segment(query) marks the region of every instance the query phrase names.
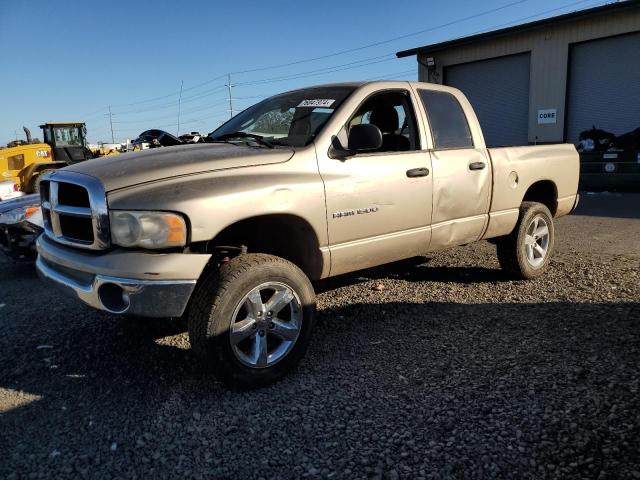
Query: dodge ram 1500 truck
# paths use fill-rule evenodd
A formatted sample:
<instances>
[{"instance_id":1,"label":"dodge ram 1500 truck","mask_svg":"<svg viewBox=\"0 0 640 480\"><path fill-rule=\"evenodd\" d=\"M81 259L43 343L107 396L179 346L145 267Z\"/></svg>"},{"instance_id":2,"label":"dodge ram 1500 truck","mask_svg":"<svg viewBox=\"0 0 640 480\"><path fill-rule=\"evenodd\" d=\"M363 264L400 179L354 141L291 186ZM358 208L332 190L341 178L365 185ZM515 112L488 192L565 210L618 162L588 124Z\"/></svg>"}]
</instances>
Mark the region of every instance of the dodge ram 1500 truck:
<instances>
[{"instance_id":1,"label":"dodge ram 1500 truck","mask_svg":"<svg viewBox=\"0 0 640 480\"><path fill-rule=\"evenodd\" d=\"M394 81L334 84L296 90L273 96L241 112L209 135L206 143L151 150L83 162L48 174L40 184L45 230L37 241L39 275L92 307L119 314L161 317L186 315L192 349L229 386L248 389L276 381L298 363L309 344L315 317L315 297L312 281L484 239L494 241L500 265L516 278L531 279L546 271L554 248L554 219L572 212L578 201L579 159L572 144L487 149L473 108L460 91L440 85Z\"/></svg>"}]
</instances>

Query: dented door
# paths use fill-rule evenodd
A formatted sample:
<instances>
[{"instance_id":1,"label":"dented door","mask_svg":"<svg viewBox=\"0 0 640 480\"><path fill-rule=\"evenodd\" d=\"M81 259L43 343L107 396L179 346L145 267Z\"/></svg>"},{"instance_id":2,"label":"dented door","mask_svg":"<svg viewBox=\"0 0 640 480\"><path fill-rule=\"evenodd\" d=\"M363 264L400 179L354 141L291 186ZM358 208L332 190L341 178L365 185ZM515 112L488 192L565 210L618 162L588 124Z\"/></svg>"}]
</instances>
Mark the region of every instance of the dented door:
<instances>
[{"instance_id":1,"label":"dented door","mask_svg":"<svg viewBox=\"0 0 640 480\"><path fill-rule=\"evenodd\" d=\"M492 168L490 158L486 149L467 149L461 149L434 151L431 154L433 173L433 205L431 250L478 241L486 226L490 201Z\"/></svg>"},{"instance_id":2,"label":"dented door","mask_svg":"<svg viewBox=\"0 0 640 480\"><path fill-rule=\"evenodd\" d=\"M331 274L335 275L418 255L427 251L429 243L429 223L431 212L432 181L430 173L418 176L410 176L413 169L431 169L428 151L411 152L383 153L356 156L343 161L326 158L321 161L321 171L326 187L327 218L332 264Z\"/></svg>"}]
</instances>

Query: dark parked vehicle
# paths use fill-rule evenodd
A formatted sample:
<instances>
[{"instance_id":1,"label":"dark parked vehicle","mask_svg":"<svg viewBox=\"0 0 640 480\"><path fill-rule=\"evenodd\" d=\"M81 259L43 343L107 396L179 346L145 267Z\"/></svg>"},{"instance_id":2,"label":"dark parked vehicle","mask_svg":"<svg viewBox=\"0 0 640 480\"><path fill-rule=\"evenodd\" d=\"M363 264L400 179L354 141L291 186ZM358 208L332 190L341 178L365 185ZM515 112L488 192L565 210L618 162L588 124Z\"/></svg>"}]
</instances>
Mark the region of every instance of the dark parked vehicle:
<instances>
[{"instance_id":1,"label":"dark parked vehicle","mask_svg":"<svg viewBox=\"0 0 640 480\"><path fill-rule=\"evenodd\" d=\"M175 136L165 131L157 129L152 129L143 132L135 139L131 142L135 149L136 146L142 147L143 144L148 144L148 148L165 147L185 144L182 140Z\"/></svg>"}]
</instances>

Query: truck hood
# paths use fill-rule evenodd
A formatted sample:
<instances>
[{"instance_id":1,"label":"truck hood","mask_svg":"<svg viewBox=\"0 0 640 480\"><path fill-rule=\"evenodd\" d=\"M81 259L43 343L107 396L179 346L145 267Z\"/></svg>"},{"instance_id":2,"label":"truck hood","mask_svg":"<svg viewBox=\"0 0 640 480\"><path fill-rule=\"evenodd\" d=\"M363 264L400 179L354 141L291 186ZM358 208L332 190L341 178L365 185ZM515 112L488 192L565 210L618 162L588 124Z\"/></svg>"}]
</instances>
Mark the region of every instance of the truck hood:
<instances>
[{"instance_id":1,"label":"truck hood","mask_svg":"<svg viewBox=\"0 0 640 480\"><path fill-rule=\"evenodd\" d=\"M278 148L272 149L233 144L214 143L216 144L193 144L159 148L93 159L64 168L64 170L76 172L96 177L102 182L107 192L135 185L169 178L226 169L287 162L293 155L295 150L286 148Z\"/></svg>"}]
</instances>

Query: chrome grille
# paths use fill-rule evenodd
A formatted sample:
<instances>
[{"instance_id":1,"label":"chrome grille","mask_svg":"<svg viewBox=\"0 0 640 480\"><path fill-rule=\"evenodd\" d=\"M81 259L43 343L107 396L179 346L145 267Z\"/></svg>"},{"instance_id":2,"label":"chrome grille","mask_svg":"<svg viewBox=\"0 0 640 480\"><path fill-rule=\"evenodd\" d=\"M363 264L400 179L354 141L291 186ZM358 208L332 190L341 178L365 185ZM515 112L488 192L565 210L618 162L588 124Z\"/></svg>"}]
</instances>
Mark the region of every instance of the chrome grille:
<instances>
[{"instance_id":1,"label":"chrome grille","mask_svg":"<svg viewBox=\"0 0 640 480\"><path fill-rule=\"evenodd\" d=\"M56 171L45 175L40 184L40 190L45 231L46 235L53 240L66 245L88 249L99 250L108 248L110 244L110 239L108 215L105 192L100 182L93 177L73 172Z\"/></svg>"}]
</instances>

